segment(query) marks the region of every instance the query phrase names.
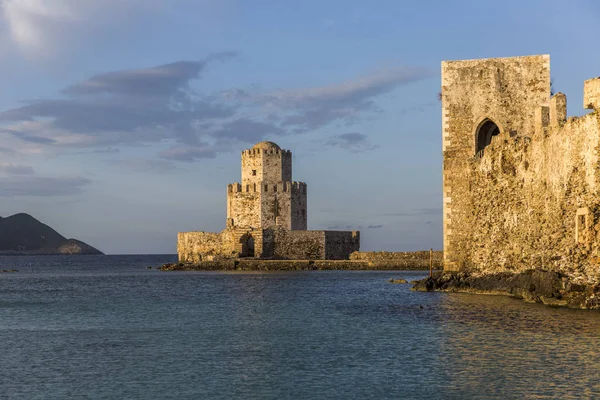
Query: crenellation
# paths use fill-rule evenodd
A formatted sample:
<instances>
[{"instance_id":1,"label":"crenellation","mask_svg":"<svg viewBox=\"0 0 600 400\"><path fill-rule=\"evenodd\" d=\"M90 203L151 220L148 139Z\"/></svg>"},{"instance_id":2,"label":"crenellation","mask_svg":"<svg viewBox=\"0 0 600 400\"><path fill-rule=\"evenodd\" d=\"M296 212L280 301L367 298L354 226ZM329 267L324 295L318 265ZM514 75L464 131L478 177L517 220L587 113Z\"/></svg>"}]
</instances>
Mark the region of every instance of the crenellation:
<instances>
[{"instance_id":1,"label":"crenellation","mask_svg":"<svg viewBox=\"0 0 600 400\"><path fill-rule=\"evenodd\" d=\"M596 77L585 81L584 84L584 108L587 109L600 110L600 77Z\"/></svg>"},{"instance_id":2,"label":"crenellation","mask_svg":"<svg viewBox=\"0 0 600 400\"><path fill-rule=\"evenodd\" d=\"M554 95L550 100L550 125L554 128L564 125L567 119L567 99L564 93L559 92Z\"/></svg>"}]
</instances>

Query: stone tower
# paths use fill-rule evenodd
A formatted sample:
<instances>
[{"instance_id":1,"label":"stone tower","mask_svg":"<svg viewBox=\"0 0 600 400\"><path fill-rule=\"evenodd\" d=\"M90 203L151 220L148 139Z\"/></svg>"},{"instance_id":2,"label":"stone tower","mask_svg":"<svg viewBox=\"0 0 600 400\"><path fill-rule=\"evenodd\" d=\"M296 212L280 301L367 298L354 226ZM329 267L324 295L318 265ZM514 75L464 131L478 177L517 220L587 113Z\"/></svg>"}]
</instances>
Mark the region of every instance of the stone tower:
<instances>
[{"instance_id":1,"label":"stone tower","mask_svg":"<svg viewBox=\"0 0 600 400\"><path fill-rule=\"evenodd\" d=\"M251 149L245 150L241 153L241 171L242 179L241 183L228 184L227 201L227 226L260 229L270 229L278 227L290 230L307 230L307 190L306 183L292 181L292 156L291 151L282 149L273 142L264 141L256 144Z\"/></svg>"},{"instance_id":2,"label":"stone tower","mask_svg":"<svg viewBox=\"0 0 600 400\"><path fill-rule=\"evenodd\" d=\"M475 182L476 173L471 170L481 165L486 165L487 160L499 151L492 151L492 144L507 141L513 137L534 136L537 113L550 104L550 60L548 55L531 56L442 62L443 165L443 200L444 258L446 270L455 270L466 264L479 262L477 257L471 254L471 242L480 244L481 239L474 236L477 225L488 217L472 220L477 204L489 205L493 201L477 191L485 182L486 186L497 178L497 174L488 171L485 179ZM499 204L496 209L506 211L506 207ZM489 190L497 194L495 187Z\"/></svg>"}]
</instances>

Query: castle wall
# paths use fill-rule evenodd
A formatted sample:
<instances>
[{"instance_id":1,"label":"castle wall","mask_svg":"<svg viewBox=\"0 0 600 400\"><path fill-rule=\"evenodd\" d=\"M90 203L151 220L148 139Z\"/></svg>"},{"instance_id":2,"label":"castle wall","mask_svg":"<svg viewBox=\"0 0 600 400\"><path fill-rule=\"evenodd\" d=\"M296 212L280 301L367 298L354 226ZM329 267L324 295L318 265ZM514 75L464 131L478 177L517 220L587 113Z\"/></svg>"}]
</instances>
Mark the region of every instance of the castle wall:
<instances>
[{"instance_id":1,"label":"castle wall","mask_svg":"<svg viewBox=\"0 0 600 400\"><path fill-rule=\"evenodd\" d=\"M599 268L600 240L600 116L597 110L583 117L566 119L566 97L560 93L550 99L549 66L547 56L443 63L444 156L444 242L445 270L472 269L485 272L520 271L533 268L546 268L589 279L597 278ZM501 133L478 155L473 153L478 122L486 118L492 119L500 128Z\"/></svg>"},{"instance_id":2,"label":"castle wall","mask_svg":"<svg viewBox=\"0 0 600 400\"><path fill-rule=\"evenodd\" d=\"M350 254L359 250L360 244L360 233L357 231L324 231L325 237L325 258L332 260L345 260L349 259Z\"/></svg>"},{"instance_id":3,"label":"castle wall","mask_svg":"<svg viewBox=\"0 0 600 400\"><path fill-rule=\"evenodd\" d=\"M469 218L470 210L463 207L455 207L465 201L459 197L469 192L469 182L463 175L476 151L476 135L479 125L488 118L496 123L502 132L525 135L533 132L536 109L550 100L550 73L549 56L537 56L442 62L442 121L443 137L442 148L444 157L443 166L443 209L444 253L446 269L455 269L465 256L456 252L460 246L454 244L463 241L469 236L463 221Z\"/></svg>"},{"instance_id":4,"label":"castle wall","mask_svg":"<svg viewBox=\"0 0 600 400\"><path fill-rule=\"evenodd\" d=\"M231 257L237 254L234 241L233 232L226 230L220 233L206 232L179 232L177 248L179 261L189 263L197 263L201 261L210 261L215 257L227 256Z\"/></svg>"},{"instance_id":5,"label":"castle wall","mask_svg":"<svg viewBox=\"0 0 600 400\"><path fill-rule=\"evenodd\" d=\"M263 230L242 228L228 228L219 233L207 232L182 232L178 233L178 257L180 262L191 263L197 263L201 261L212 261L216 259L244 257L261 257L263 254ZM253 247L253 255L248 253L248 240L252 237Z\"/></svg>"},{"instance_id":6,"label":"castle wall","mask_svg":"<svg viewBox=\"0 0 600 400\"><path fill-rule=\"evenodd\" d=\"M325 231L291 230L278 229L273 231L273 257L278 258L304 260L315 259L326 259Z\"/></svg>"}]
</instances>

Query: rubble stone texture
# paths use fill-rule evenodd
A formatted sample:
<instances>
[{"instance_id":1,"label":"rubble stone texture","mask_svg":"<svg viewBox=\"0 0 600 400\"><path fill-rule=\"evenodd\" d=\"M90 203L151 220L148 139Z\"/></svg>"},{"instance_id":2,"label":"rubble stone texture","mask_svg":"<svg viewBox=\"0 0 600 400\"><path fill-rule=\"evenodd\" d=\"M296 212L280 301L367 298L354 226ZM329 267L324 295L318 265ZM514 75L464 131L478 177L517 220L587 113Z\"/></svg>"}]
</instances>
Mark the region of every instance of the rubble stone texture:
<instances>
[{"instance_id":1,"label":"rubble stone texture","mask_svg":"<svg viewBox=\"0 0 600 400\"><path fill-rule=\"evenodd\" d=\"M264 141L241 153L241 181L227 185L227 228L220 233L200 232L182 232L178 234L178 252L180 262L197 263L222 259L244 257L310 260L321 259L348 259L351 252L359 251L360 235L358 231L317 231L307 230L307 183L292 181L292 151L281 149L276 143Z\"/></svg>"},{"instance_id":2,"label":"rubble stone texture","mask_svg":"<svg viewBox=\"0 0 600 400\"><path fill-rule=\"evenodd\" d=\"M550 59L548 55L442 62L443 164L443 184L444 270L449 271L472 271L485 273L520 272L531 269L544 269L565 273L572 279L598 283L600 271L600 162L599 156L600 134L600 78L588 79L584 85L584 107L593 111L581 117L567 117L565 94L551 94Z\"/></svg>"}]
</instances>

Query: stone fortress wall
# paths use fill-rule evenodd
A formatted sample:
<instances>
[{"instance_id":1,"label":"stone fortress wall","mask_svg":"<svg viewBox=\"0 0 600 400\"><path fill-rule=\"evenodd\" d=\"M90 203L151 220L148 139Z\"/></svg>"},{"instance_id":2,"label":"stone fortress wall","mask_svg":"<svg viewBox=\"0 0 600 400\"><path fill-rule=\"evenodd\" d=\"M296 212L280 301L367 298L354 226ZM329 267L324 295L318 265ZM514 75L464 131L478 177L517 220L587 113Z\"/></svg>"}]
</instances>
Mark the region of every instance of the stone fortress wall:
<instances>
[{"instance_id":1,"label":"stone fortress wall","mask_svg":"<svg viewBox=\"0 0 600 400\"><path fill-rule=\"evenodd\" d=\"M520 272L533 268L544 268L562 272L572 277L596 282L600 276L600 78L589 79L584 85L584 107L593 111L581 117L567 117L565 94L551 95L550 66L549 55L442 62L444 251L445 271L472 270L487 272Z\"/></svg>"},{"instance_id":2,"label":"stone fortress wall","mask_svg":"<svg viewBox=\"0 0 600 400\"><path fill-rule=\"evenodd\" d=\"M292 181L292 153L271 142L259 142L252 149L244 150L241 155L242 175L241 183L229 184L227 188L227 214L226 229L219 233L199 232L182 232L178 234L178 252L180 262L193 263L222 259L244 257L299 260L348 259L351 252L359 251L360 233L355 231L317 231L307 230L307 183Z\"/></svg>"}]
</instances>

